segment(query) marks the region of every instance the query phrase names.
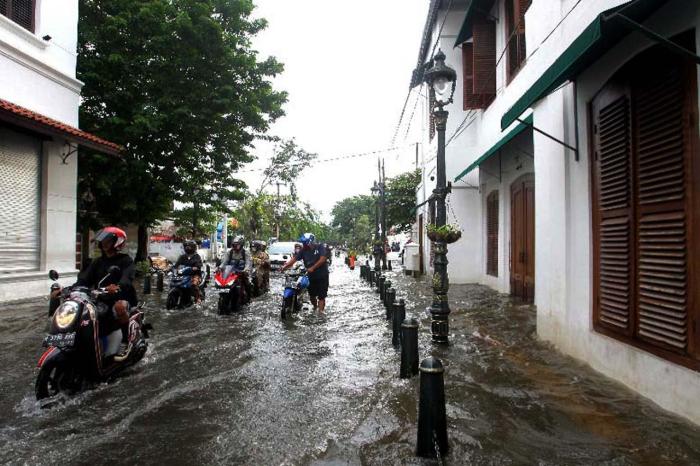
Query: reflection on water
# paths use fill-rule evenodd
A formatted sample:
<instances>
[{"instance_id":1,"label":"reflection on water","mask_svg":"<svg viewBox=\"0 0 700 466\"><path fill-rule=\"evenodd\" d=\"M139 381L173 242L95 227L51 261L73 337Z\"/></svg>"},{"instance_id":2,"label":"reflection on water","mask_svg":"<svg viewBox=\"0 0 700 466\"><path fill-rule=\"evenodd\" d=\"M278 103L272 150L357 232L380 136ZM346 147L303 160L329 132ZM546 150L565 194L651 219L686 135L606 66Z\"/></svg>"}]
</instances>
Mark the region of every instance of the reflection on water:
<instances>
[{"instance_id":1,"label":"reflection on water","mask_svg":"<svg viewBox=\"0 0 700 466\"><path fill-rule=\"evenodd\" d=\"M147 296L147 317L154 326L149 352L142 362L114 382L61 401L51 409L40 410L33 396L35 368L46 326L44 301L1 308L0 337L4 347L0 357L0 463L22 464L84 463L153 464L423 464L413 457L416 436L418 379L398 380L399 354L391 345L391 331L376 293L359 280L359 270L351 272L337 260L332 273L326 316L307 309L285 322L279 320L278 304L283 281L273 278L272 293L233 316L217 316L213 299L201 307L183 311L164 311L165 296ZM421 357L433 353L445 362L448 424L451 450L445 464L651 464L700 464L700 429L664 412L622 387L535 340L534 310L511 304L508 299L480 286L452 286L451 347L431 348L426 308L431 302L427 279L417 281L393 271L391 279L410 312L423 320L420 337Z\"/></svg>"}]
</instances>

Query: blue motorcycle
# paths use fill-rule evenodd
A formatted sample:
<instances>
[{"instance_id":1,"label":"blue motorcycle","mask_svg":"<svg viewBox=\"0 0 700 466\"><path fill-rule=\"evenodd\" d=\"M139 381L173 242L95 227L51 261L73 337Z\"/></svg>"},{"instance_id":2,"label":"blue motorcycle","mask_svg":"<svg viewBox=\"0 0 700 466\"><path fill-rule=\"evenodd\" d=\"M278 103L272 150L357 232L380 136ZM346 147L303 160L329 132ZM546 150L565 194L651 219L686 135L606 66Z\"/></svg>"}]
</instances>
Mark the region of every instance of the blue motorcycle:
<instances>
[{"instance_id":1,"label":"blue motorcycle","mask_svg":"<svg viewBox=\"0 0 700 466\"><path fill-rule=\"evenodd\" d=\"M197 272L192 267L182 266L175 270L171 270L170 289L166 303L166 309L184 309L194 304L194 286L193 279ZM199 286L200 290L200 296L204 301L205 293L205 289L207 284L209 273L209 266L207 266L206 280L202 280Z\"/></svg>"},{"instance_id":2,"label":"blue motorcycle","mask_svg":"<svg viewBox=\"0 0 700 466\"><path fill-rule=\"evenodd\" d=\"M285 285L281 309L281 318L284 319L291 315L294 312L299 312L302 307L302 301L301 296L304 290L309 287L309 279L304 268L296 268L285 273Z\"/></svg>"}]
</instances>

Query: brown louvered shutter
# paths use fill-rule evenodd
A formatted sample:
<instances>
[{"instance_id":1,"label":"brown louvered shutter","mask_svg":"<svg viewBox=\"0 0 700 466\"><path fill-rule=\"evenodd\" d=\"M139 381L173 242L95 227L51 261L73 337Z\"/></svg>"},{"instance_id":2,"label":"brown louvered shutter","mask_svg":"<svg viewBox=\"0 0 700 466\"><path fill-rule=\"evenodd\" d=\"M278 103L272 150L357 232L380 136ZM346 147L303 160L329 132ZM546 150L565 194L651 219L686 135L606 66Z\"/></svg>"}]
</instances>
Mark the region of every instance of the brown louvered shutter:
<instances>
[{"instance_id":1,"label":"brown louvered shutter","mask_svg":"<svg viewBox=\"0 0 700 466\"><path fill-rule=\"evenodd\" d=\"M16 23L28 30L34 32L35 0L0 0L0 13L7 17Z\"/></svg>"},{"instance_id":2,"label":"brown louvered shutter","mask_svg":"<svg viewBox=\"0 0 700 466\"><path fill-rule=\"evenodd\" d=\"M436 128L434 115L433 110L435 106L436 100L435 96L435 92L432 87L429 87L428 98L428 110L429 116L428 114L429 128L429 139L432 141L436 134Z\"/></svg>"},{"instance_id":3,"label":"brown louvered shutter","mask_svg":"<svg viewBox=\"0 0 700 466\"><path fill-rule=\"evenodd\" d=\"M662 63L638 77L633 88L636 121L635 132L638 209L638 282L637 286L639 314L637 331L639 338L669 349L685 352L688 341L688 220L686 214L686 157L687 145L684 133L684 103L683 68L678 64Z\"/></svg>"},{"instance_id":4,"label":"brown louvered shutter","mask_svg":"<svg viewBox=\"0 0 700 466\"><path fill-rule=\"evenodd\" d=\"M474 79L473 56L473 43L463 43L462 48L463 78L463 109L465 110L481 108L480 100L479 96L474 93Z\"/></svg>"},{"instance_id":5,"label":"brown louvered shutter","mask_svg":"<svg viewBox=\"0 0 700 466\"><path fill-rule=\"evenodd\" d=\"M634 305L633 284L634 257L633 250L633 215L630 159L631 155L631 133L630 100L627 90L616 90L602 93L593 103L594 132L593 175L594 217L593 221L595 254L594 319L597 324L615 332L632 335L632 310Z\"/></svg>"},{"instance_id":6,"label":"brown louvered shutter","mask_svg":"<svg viewBox=\"0 0 700 466\"><path fill-rule=\"evenodd\" d=\"M493 191L487 198L487 213L486 217L487 225L487 274L496 277L498 276L498 241L499 219L499 200L498 191Z\"/></svg>"},{"instance_id":7,"label":"brown louvered shutter","mask_svg":"<svg viewBox=\"0 0 700 466\"><path fill-rule=\"evenodd\" d=\"M484 17L478 17L474 19L472 28L473 34L473 93L479 96L479 100L480 108L486 108L492 102L495 97L496 91L496 63L497 59L496 44L496 24L492 21Z\"/></svg>"}]
</instances>

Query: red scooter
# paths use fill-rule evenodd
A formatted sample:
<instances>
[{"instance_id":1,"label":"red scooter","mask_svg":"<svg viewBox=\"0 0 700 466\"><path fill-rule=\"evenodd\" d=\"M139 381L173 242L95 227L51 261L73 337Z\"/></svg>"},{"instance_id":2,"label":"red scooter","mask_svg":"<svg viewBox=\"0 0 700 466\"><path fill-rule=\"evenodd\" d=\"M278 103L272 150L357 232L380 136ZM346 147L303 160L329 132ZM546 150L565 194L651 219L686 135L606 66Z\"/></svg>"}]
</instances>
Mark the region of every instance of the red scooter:
<instances>
[{"instance_id":1,"label":"red scooter","mask_svg":"<svg viewBox=\"0 0 700 466\"><path fill-rule=\"evenodd\" d=\"M244 282L244 277L242 273L235 270L231 265L226 267L217 269L214 279L214 293L218 294L218 314L228 314L240 311L241 307L249 301L249 297Z\"/></svg>"},{"instance_id":2,"label":"red scooter","mask_svg":"<svg viewBox=\"0 0 700 466\"><path fill-rule=\"evenodd\" d=\"M53 310L49 335L44 340L43 346L47 347L38 362L39 372L35 385L36 399L48 398L63 392L73 393L81 391L87 383L108 381L122 370L137 363L146 354L149 325L144 323L144 315L140 308L132 309L128 326L128 343L125 351L118 353L122 338L121 328L105 335L100 333L100 323L112 309L102 301L109 295L105 288L91 289L84 287L75 286L63 289L63 301ZM120 269L114 265L103 279L120 274ZM58 280L58 273L53 270L48 274L52 280ZM52 290L60 288L59 284L53 283Z\"/></svg>"}]
</instances>

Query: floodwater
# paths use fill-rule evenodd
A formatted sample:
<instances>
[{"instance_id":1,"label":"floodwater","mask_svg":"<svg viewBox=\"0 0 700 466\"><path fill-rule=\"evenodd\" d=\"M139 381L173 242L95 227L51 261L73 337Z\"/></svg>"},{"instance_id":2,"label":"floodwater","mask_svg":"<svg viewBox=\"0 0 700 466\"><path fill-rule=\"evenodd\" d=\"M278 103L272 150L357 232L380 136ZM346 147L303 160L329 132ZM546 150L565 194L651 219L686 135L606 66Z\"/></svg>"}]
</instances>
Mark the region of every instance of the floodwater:
<instances>
[{"instance_id":1,"label":"floodwater","mask_svg":"<svg viewBox=\"0 0 700 466\"><path fill-rule=\"evenodd\" d=\"M234 316L216 316L214 301L186 311L165 311L165 296L151 295L146 298L147 319L155 326L146 358L115 381L69 398L49 409L41 409L34 399L33 385L46 324L46 300L0 307L0 396L0 464L241 464L252 465L295 464L435 464L414 457L417 417L418 378L399 380L399 353L391 346L391 331L376 293L338 260L333 269L326 316L307 309L287 322L280 321L278 311L282 280L272 279L272 292ZM700 429L661 409L535 339L535 310L515 304L481 286L458 286L451 289L451 347L434 349L429 342L429 320L424 309L430 304L429 280L408 278L395 271L390 274L400 297L407 299L407 312L421 319L420 356L437 355L446 365L445 379L450 450L444 464L512 465L665 465L700 464Z\"/></svg>"}]
</instances>

